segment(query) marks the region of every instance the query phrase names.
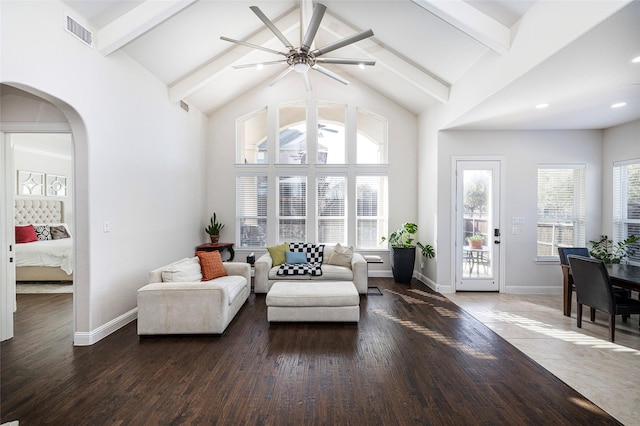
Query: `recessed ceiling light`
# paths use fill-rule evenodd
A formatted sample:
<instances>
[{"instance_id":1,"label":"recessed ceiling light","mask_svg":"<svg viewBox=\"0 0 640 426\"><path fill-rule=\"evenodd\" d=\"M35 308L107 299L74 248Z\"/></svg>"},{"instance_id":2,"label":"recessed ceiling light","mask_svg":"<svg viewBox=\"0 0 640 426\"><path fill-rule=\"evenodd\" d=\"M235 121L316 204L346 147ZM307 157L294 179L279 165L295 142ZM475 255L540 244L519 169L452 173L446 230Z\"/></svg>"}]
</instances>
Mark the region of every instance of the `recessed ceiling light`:
<instances>
[{"instance_id":1,"label":"recessed ceiling light","mask_svg":"<svg viewBox=\"0 0 640 426\"><path fill-rule=\"evenodd\" d=\"M640 63L640 56L633 58L631 62L634 63Z\"/></svg>"},{"instance_id":2,"label":"recessed ceiling light","mask_svg":"<svg viewBox=\"0 0 640 426\"><path fill-rule=\"evenodd\" d=\"M256 67L259 71L260 70L264 67L264 65L260 63L259 64L258 63Z\"/></svg>"},{"instance_id":3,"label":"recessed ceiling light","mask_svg":"<svg viewBox=\"0 0 640 426\"><path fill-rule=\"evenodd\" d=\"M611 105L611 108L618 108L626 106L628 104L625 102L618 102L620 103L615 103Z\"/></svg>"},{"instance_id":4,"label":"recessed ceiling light","mask_svg":"<svg viewBox=\"0 0 640 426\"><path fill-rule=\"evenodd\" d=\"M550 104L546 103L542 103L535 106L536 109L544 109L548 107L549 107Z\"/></svg>"},{"instance_id":5,"label":"recessed ceiling light","mask_svg":"<svg viewBox=\"0 0 640 426\"><path fill-rule=\"evenodd\" d=\"M359 63L361 64L358 64L358 67L363 70L365 69L365 65L363 63Z\"/></svg>"}]
</instances>

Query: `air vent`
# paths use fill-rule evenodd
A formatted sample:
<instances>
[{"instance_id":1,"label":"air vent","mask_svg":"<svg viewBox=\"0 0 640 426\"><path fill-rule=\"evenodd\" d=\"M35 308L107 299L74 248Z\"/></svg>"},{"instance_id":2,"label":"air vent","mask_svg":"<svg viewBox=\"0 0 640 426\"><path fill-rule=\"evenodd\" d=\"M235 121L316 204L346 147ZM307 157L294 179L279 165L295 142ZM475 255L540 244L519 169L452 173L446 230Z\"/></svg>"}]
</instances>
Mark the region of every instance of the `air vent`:
<instances>
[{"instance_id":1,"label":"air vent","mask_svg":"<svg viewBox=\"0 0 640 426\"><path fill-rule=\"evenodd\" d=\"M85 28L72 18L66 14L66 21L65 28L69 33L73 35L85 44L93 48L93 37L92 32Z\"/></svg>"},{"instance_id":2,"label":"air vent","mask_svg":"<svg viewBox=\"0 0 640 426\"><path fill-rule=\"evenodd\" d=\"M189 105L183 101L181 99L180 103L180 107L184 110L188 112L189 110Z\"/></svg>"}]
</instances>

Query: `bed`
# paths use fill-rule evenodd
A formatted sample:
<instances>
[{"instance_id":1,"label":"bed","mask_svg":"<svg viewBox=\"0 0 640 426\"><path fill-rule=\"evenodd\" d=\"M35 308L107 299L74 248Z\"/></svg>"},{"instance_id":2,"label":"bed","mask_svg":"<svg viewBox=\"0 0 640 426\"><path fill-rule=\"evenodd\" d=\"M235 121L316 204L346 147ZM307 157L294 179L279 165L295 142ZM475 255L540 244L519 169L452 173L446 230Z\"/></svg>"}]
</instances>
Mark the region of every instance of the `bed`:
<instances>
[{"instance_id":1,"label":"bed","mask_svg":"<svg viewBox=\"0 0 640 426\"><path fill-rule=\"evenodd\" d=\"M73 281L73 242L68 226L64 221L64 213L63 202L58 200L22 199L16 199L15 204L16 243L15 248L16 272L16 281ZM17 242L27 240L31 242ZM33 227L33 231L29 228Z\"/></svg>"}]
</instances>

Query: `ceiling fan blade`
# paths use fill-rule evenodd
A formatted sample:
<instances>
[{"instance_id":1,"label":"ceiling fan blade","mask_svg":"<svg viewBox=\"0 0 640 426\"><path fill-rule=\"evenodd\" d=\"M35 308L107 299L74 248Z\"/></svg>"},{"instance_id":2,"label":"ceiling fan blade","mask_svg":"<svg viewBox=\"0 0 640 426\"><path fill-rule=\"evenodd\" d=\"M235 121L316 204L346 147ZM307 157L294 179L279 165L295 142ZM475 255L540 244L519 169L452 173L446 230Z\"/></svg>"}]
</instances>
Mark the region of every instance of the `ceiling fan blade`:
<instances>
[{"instance_id":1,"label":"ceiling fan blade","mask_svg":"<svg viewBox=\"0 0 640 426\"><path fill-rule=\"evenodd\" d=\"M311 92L312 90L311 82L310 81L309 74L308 72L303 74L303 78L305 86L307 92Z\"/></svg>"},{"instance_id":2,"label":"ceiling fan blade","mask_svg":"<svg viewBox=\"0 0 640 426\"><path fill-rule=\"evenodd\" d=\"M334 79L343 84L348 85L349 83L350 82L337 74L329 70L328 69L316 64L312 68L324 74L329 77Z\"/></svg>"},{"instance_id":3,"label":"ceiling fan blade","mask_svg":"<svg viewBox=\"0 0 640 426\"><path fill-rule=\"evenodd\" d=\"M310 21L309 26L305 34L302 44L301 49L305 51L308 51L315 37L326 10L326 6L322 4L318 3L315 7L312 17Z\"/></svg>"},{"instance_id":4,"label":"ceiling fan blade","mask_svg":"<svg viewBox=\"0 0 640 426\"><path fill-rule=\"evenodd\" d=\"M287 62L286 58L281 60L273 61L262 62L258 63L246 64L232 66L232 68L237 69L255 67L257 67L265 65L269 65L286 63Z\"/></svg>"},{"instance_id":5,"label":"ceiling fan blade","mask_svg":"<svg viewBox=\"0 0 640 426\"><path fill-rule=\"evenodd\" d=\"M287 54L283 52L281 52L261 46L249 43L242 41L229 38L222 36L221 35L220 39L226 41L244 46L253 48L265 51L271 53L280 55L287 56Z\"/></svg>"},{"instance_id":6,"label":"ceiling fan blade","mask_svg":"<svg viewBox=\"0 0 640 426\"><path fill-rule=\"evenodd\" d=\"M315 58L315 62L334 64L358 65L367 65L371 66L375 65L376 61L374 60L357 59L351 58L325 58L319 57L321 58Z\"/></svg>"},{"instance_id":7,"label":"ceiling fan blade","mask_svg":"<svg viewBox=\"0 0 640 426\"><path fill-rule=\"evenodd\" d=\"M360 33L350 36L315 50L311 52L316 57L330 52L353 43L372 36L374 35L373 31L370 29Z\"/></svg>"},{"instance_id":8,"label":"ceiling fan blade","mask_svg":"<svg viewBox=\"0 0 640 426\"><path fill-rule=\"evenodd\" d=\"M280 80L285 76L292 71L293 71L293 67L289 66L280 74L274 79L270 82L268 86L271 87L273 86Z\"/></svg>"},{"instance_id":9,"label":"ceiling fan blade","mask_svg":"<svg viewBox=\"0 0 640 426\"><path fill-rule=\"evenodd\" d=\"M269 19L257 6L251 6L250 8L263 22L271 31L284 45L286 47L290 50L294 49L293 45L290 43L282 33Z\"/></svg>"}]
</instances>

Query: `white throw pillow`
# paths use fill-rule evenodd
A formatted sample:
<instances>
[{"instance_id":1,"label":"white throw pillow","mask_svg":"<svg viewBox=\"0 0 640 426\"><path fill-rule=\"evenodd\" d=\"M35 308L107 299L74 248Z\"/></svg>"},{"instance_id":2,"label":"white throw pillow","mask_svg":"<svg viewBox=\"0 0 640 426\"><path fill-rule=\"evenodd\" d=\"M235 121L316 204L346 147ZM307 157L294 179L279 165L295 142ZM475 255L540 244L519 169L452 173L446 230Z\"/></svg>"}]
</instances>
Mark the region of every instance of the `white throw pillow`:
<instances>
[{"instance_id":1,"label":"white throw pillow","mask_svg":"<svg viewBox=\"0 0 640 426\"><path fill-rule=\"evenodd\" d=\"M351 264L354 250L353 247L342 247L338 242L333 250L332 254L326 264L332 265L341 266L351 268Z\"/></svg>"},{"instance_id":2,"label":"white throw pillow","mask_svg":"<svg viewBox=\"0 0 640 426\"><path fill-rule=\"evenodd\" d=\"M162 271L162 282L198 282L202 280L202 276L201 267L198 258L194 257L170 266Z\"/></svg>"}]
</instances>

